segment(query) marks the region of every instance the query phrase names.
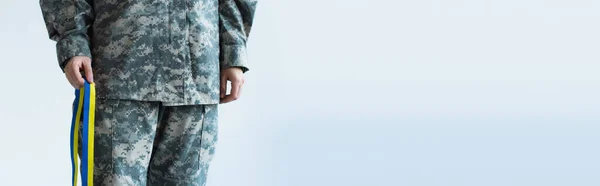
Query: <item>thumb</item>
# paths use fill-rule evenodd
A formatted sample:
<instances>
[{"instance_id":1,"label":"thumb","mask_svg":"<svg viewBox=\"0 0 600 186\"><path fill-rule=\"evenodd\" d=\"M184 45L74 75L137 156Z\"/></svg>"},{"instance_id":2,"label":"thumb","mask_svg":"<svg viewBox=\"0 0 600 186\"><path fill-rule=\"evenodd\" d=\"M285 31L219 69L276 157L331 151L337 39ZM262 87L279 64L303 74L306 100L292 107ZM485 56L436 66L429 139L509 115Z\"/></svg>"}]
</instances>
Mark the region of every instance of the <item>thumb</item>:
<instances>
[{"instance_id":1,"label":"thumb","mask_svg":"<svg viewBox=\"0 0 600 186\"><path fill-rule=\"evenodd\" d=\"M87 80L89 83L93 83L93 74L91 64L91 62L87 61L83 63L85 74L85 76Z\"/></svg>"},{"instance_id":2,"label":"thumb","mask_svg":"<svg viewBox=\"0 0 600 186\"><path fill-rule=\"evenodd\" d=\"M220 79L220 97L223 98L226 96L227 86L227 77L226 75L222 75Z\"/></svg>"}]
</instances>

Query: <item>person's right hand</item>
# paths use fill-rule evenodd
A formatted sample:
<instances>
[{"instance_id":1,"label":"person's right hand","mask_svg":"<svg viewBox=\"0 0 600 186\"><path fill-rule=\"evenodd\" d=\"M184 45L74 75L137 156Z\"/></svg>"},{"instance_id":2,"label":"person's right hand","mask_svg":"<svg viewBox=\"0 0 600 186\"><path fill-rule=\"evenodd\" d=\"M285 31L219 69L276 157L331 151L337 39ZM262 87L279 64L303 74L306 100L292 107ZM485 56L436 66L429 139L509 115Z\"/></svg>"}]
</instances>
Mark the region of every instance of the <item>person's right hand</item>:
<instances>
[{"instance_id":1,"label":"person's right hand","mask_svg":"<svg viewBox=\"0 0 600 186\"><path fill-rule=\"evenodd\" d=\"M79 89L83 87L84 81L81 71L84 71L85 75L86 78L89 83L93 83L93 75L92 71L91 60L89 57L85 56L73 56L67 63L64 69L65 75L69 82L74 88Z\"/></svg>"}]
</instances>

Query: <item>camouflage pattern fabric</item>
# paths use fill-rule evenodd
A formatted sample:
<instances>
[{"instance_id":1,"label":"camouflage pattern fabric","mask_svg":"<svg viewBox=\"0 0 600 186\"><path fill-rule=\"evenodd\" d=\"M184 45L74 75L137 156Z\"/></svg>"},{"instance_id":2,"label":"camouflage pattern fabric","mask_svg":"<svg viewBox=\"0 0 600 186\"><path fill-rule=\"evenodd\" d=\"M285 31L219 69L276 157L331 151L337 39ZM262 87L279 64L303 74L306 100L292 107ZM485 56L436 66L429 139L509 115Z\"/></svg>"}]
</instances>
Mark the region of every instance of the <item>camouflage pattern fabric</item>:
<instances>
[{"instance_id":1,"label":"camouflage pattern fabric","mask_svg":"<svg viewBox=\"0 0 600 186\"><path fill-rule=\"evenodd\" d=\"M158 102L146 102L127 100L106 100L98 99L96 108L94 185L101 186L205 186L210 163L215 152L215 147L218 137L218 128L217 124L218 116L218 105L201 105L165 106Z\"/></svg>"},{"instance_id":2,"label":"camouflage pattern fabric","mask_svg":"<svg viewBox=\"0 0 600 186\"><path fill-rule=\"evenodd\" d=\"M249 70L246 59L246 45L253 21L257 0L79 0L40 0L41 10L50 39L56 41L56 49L59 66L63 69L67 61L74 56L89 56L92 60L94 79L98 98L146 101L159 101L166 105L215 104L219 103L220 69L235 67L241 68L245 73Z\"/></svg>"}]
</instances>

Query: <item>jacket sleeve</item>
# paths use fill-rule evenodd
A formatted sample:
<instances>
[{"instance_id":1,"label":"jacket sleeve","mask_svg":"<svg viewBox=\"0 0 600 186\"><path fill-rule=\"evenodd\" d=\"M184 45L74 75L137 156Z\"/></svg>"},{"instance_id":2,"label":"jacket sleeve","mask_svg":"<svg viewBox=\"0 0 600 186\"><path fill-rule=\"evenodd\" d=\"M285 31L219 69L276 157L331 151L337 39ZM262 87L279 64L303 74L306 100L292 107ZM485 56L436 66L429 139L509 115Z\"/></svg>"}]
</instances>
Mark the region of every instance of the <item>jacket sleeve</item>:
<instances>
[{"instance_id":1,"label":"jacket sleeve","mask_svg":"<svg viewBox=\"0 0 600 186\"><path fill-rule=\"evenodd\" d=\"M240 67L244 73L249 70L247 62L246 49L246 45L252 25L257 2L257 0L219 0L219 9L220 55L220 64L222 69L232 67Z\"/></svg>"},{"instance_id":2,"label":"jacket sleeve","mask_svg":"<svg viewBox=\"0 0 600 186\"><path fill-rule=\"evenodd\" d=\"M46 26L48 35L51 40L56 41L56 51L59 65L63 72L66 64L71 57L78 56L86 56L91 58L90 41L88 34L88 29L92 23L93 19L93 7L91 0L39 0L43 18Z\"/></svg>"}]
</instances>

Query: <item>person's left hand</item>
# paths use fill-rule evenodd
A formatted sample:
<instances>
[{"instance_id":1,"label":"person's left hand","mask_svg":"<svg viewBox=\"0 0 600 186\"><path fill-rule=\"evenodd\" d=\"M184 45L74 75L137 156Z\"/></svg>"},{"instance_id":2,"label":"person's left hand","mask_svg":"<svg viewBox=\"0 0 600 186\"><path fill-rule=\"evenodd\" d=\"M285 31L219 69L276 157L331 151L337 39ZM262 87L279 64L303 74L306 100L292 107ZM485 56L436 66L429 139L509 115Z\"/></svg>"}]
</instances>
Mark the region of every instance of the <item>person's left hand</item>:
<instances>
[{"instance_id":1,"label":"person's left hand","mask_svg":"<svg viewBox=\"0 0 600 186\"><path fill-rule=\"evenodd\" d=\"M244 83L244 75L242 69L235 67L231 67L225 69L221 71L220 78L220 99L221 97L220 103L226 103L239 99L241 93L241 89ZM227 93L227 81L231 81L231 91L229 95L225 94Z\"/></svg>"}]
</instances>

